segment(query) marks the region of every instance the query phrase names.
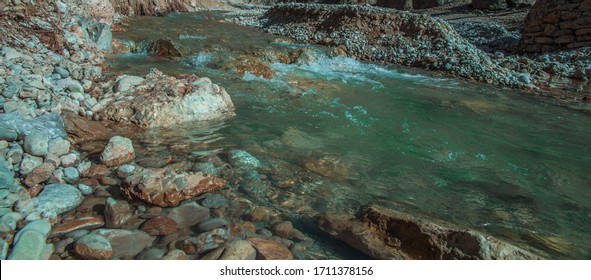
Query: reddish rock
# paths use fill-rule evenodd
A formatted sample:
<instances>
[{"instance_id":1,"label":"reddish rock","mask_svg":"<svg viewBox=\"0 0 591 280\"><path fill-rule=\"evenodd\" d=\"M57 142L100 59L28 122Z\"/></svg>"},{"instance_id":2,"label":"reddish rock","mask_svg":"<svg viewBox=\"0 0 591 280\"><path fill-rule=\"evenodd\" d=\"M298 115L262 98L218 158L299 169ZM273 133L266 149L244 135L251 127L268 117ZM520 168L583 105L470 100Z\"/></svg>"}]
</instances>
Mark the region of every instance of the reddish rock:
<instances>
[{"instance_id":1,"label":"reddish rock","mask_svg":"<svg viewBox=\"0 0 591 280\"><path fill-rule=\"evenodd\" d=\"M84 172L83 171L82 177L86 177L95 179L99 179L104 177L105 176L110 173L109 169L104 165L100 164L93 164L89 169Z\"/></svg>"},{"instance_id":2,"label":"reddish rock","mask_svg":"<svg viewBox=\"0 0 591 280\"><path fill-rule=\"evenodd\" d=\"M65 128L68 135L73 144L89 141L106 140L111 138L115 134L99 122L89 120L76 114L68 112L64 112L63 115L65 119Z\"/></svg>"},{"instance_id":3,"label":"reddish rock","mask_svg":"<svg viewBox=\"0 0 591 280\"><path fill-rule=\"evenodd\" d=\"M65 222L58 226L53 228L52 233L51 231L50 237L60 236L76 230L91 229L99 228L105 225L105 223L102 217L83 217L76 220L69 221Z\"/></svg>"},{"instance_id":4,"label":"reddish rock","mask_svg":"<svg viewBox=\"0 0 591 280\"><path fill-rule=\"evenodd\" d=\"M74 248L75 253L79 256L84 259L91 260L107 260L113 258L113 250L109 241L105 238L97 234L87 234L76 241Z\"/></svg>"},{"instance_id":5,"label":"reddish rock","mask_svg":"<svg viewBox=\"0 0 591 280\"><path fill-rule=\"evenodd\" d=\"M116 200L109 196L105 203L105 208L104 212L105 220L107 227L112 228L122 228L130 220L132 216L132 212L130 206L126 201L122 200Z\"/></svg>"},{"instance_id":6,"label":"reddish rock","mask_svg":"<svg viewBox=\"0 0 591 280\"><path fill-rule=\"evenodd\" d=\"M164 216L157 216L143 223L140 229L145 232L153 236L158 235L166 235L174 233L177 229L177 225L175 221L171 219Z\"/></svg>"},{"instance_id":7,"label":"reddish rock","mask_svg":"<svg viewBox=\"0 0 591 280\"><path fill-rule=\"evenodd\" d=\"M50 178L55 168L52 164L48 163L43 163L32 171L32 172L28 174L25 180L25 185L32 187L36 185L45 181Z\"/></svg>"},{"instance_id":8,"label":"reddish rock","mask_svg":"<svg viewBox=\"0 0 591 280\"><path fill-rule=\"evenodd\" d=\"M287 221L286 221L275 223L272 227L273 234L279 237L286 238L287 238L291 237L293 230L293 226L291 222Z\"/></svg>"},{"instance_id":9,"label":"reddish rock","mask_svg":"<svg viewBox=\"0 0 591 280\"><path fill-rule=\"evenodd\" d=\"M248 240L257 251L257 259L264 260L292 260L293 256L289 249L285 247L281 244L277 242L270 240L266 240L259 238L249 238Z\"/></svg>"},{"instance_id":10,"label":"reddish rock","mask_svg":"<svg viewBox=\"0 0 591 280\"><path fill-rule=\"evenodd\" d=\"M268 219L269 215L269 214L268 210L262 207L256 207L248 216L249 219L254 222L264 221Z\"/></svg>"},{"instance_id":11,"label":"reddish rock","mask_svg":"<svg viewBox=\"0 0 591 280\"><path fill-rule=\"evenodd\" d=\"M43 190L43 186L41 185L37 185L30 187L27 191L31 197L35 197Z\"/></svg>"},{"instance_id":12,"label":"reddish rock","mask_svg":"<svg viewBox=\"0 0 591 280\"><path fill-rule=\"evenodd\" d=\"M192 198L201 194L217 190L224 186L225 182L221 179L209 175L206 176L201 173L177 173L173 170L167 168L165 169L146 169L139 171L125 179L125 181L121 186L121 192L128 200L139 200L162 207L178 206L181 201Z\"/></svg>"},{"instance_id":13,"label":"reddish rock","mask_svg":"<svg viewBox=\"0 0 591 280\"><path fill-rule=\"evenodd\" d=\"M127 138L119 136L113 136L109 141L105 148L101 154L101 161L104 165L109 166L118 166L127 163L131 162L135 158L135 154L133 146L131 140Z\"/></svg>"},{"instance_id":14,"label":"reddish rock","mask_svg":"<svg viewBox=\"0 0 591 280\"><path fill-rule=\"evenodd\" d=\"M115 185L119 182L115 179L107 176L100 179L100 181L102 185L111 186Z\"/></svg>"}]
</instances>

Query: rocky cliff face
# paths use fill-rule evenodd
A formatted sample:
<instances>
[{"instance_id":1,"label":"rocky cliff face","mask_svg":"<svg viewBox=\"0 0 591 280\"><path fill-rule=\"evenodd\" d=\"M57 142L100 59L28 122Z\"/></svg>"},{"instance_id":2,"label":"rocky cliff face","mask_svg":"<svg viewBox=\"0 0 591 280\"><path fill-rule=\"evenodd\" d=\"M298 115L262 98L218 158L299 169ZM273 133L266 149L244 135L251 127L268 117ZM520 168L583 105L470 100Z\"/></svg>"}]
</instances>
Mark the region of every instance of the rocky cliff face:
<instances>
[{"instance_id":1,"label":"rocky cliff face","mask_svg":"<svg viewBox=\"0 0 591 280\"><path fill-rule=\"evenodd\" d=\"M529 52L543 52L591 46L591 0L539 0L532 8L525 21L523 35L523 39L520 47L522 51Z\"/></svg>"}]
</instances>

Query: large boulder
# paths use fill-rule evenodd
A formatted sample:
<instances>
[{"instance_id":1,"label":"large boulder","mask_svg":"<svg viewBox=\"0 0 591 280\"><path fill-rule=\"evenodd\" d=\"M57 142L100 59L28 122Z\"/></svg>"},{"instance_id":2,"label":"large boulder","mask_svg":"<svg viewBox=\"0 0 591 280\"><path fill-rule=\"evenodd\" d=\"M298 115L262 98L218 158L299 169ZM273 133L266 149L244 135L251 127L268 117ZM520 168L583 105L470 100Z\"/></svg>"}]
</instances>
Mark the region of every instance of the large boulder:
<instances>
[{"instance_id":1,"label":"large boulder","mask_svg":"<svg viewBox=\"0 0 591 280\"><path fill-rule=\"evenodd\" d=\"M121 191L126 198L130 200L140 200L145 202L163 207L177 206L183 201L197 196L201 194L217 190L224 186L225 182L221 179L208 175L207 176L200 173L177 173L173 170L169 168L157 169L146 168L133 174L125 179L121 187Z\"/></svg>"},{"instance_id":2,"label":"large boulder","mask_svg":"<svg viewBox=\"0 0 591 280\"><path fill-rule=\"evenodd\" d=\"M101 118L121 122L131 122L143 127L167 127L182 123L223 119L234 115L234 106L225 89L213 83L207 78L200 78L194 75L188 75L178 78L165 75L156 69L152 69L142 84L129 86L129 94L119 94L107 97L92 108Z\"/></svg>"},{"instance_id":3,"label":"large boulder","mask_svg":"<svg viewBox=\"0 0 591 280\"><path fill-rule=\"evenodd\" d=\"M331 216L323 216L319 222L320 228L332 236L343 241L352 247L376 259L500 259L504 260L515 259L542 259L537 255L497 239L472 230L460 229L453 226L448 226L441 222L436 223L418 218L402 213L374 206L370 206L362 210L358 218Z\"/></svg>"}]
</instances>

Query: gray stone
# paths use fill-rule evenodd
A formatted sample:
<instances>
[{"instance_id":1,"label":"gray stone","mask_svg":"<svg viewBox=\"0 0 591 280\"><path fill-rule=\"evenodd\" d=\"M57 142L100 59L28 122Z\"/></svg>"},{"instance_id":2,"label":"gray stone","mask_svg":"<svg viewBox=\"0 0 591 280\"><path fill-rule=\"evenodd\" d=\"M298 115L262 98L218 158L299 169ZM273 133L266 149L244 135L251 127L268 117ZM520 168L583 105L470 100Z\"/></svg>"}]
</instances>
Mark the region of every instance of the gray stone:
<instances>
[{"instance_id":1,"label":"gray stone","mask_svg":"<svg viewBox=\"0 0 591 280\"><path fill-rule=\"evenodd\" d=\"M151 247L144 250L138 255L134 258L137 260L158 260L162 258L165 254L165 251L159 248L153 247Z\"/></svg>"},{"instance_id":2,"label":"gray stone","mask_svg":"<svg viewBox=\"0 0 591 280\"><path fill-rule=\"evenodd\" d=\"M87 185L83 184L78 184L78 188L84 196L85 195L91 195L94 191L95 190L91 187Z\"/></svg>"},{"instance_id":3,"label":"gray stone","mask_svg":"<svg viewBox=\"0 0 591 280\"><path fill-rule=\"evenodd\" d=\"M59 74L62 79L68 78L70 76L70 72L66 69L62 67L55 67L54 69L55 73Z\"/></svg>"},{"instance_id":4,"label":"gray stone","mask_svg":"<svg viewBox=\"0 0 591 280\"><path fill-rule=\"evenodd\" d=\"M14 246L8 258L10 260L41 260L46 259L46 240L45 236L41 233L37 231L33 230L27 230L22 232L18 241Z\"/></svg>"},{"instance_id":5,"label":"gray stone","mask_svg":"<svg viewBox=\"0 0 591 280\"><path fill-rule=\"evenodd\" d=\"M32 199L30 198L20 198L14 205L14 210L24 216L26 216L30 214L30 213L34 211L37 201L36 197Z\"/></svg>"},{"instance_id":6,"label":"gray stone","mask_svg":"<svg viewBox=\"0 0 591 280\"><path fill-rule=\"evenodd\" d=\"M131 175L135 171L136 167L132 165L128 164L124 164L126 165L122 165L117 168L117 176L122 179L127 177Z\"/></svg>"},{"instance_id":7,"label":"gray stone","mask_svg":"<svg viewBox=\"0 0 591 280\"><path fill-rule=\"evenodd\" d=\"M81 230L76 230L68 233L67 232L66 237L71 238L75 240L76 240L90 233L90 230L86 229L79 229Z\"/></svg>"},{"instance_id":8,"label":"gray stone","mask_svg":"<svg viewBox=\"0 0 591 280\"><path fill-rule=\"evenodd\" d=\"M205 232L225 226L229 224L229 223L226 219L220 218L212 218L214 219L207 220L202 222L197 225L196 229L200 232Z\"/></svg>"},{"instance_id":9,"label":"gray stone","mask_svg":"<svg viewBox=\"0 0 591 280\"><path fill-rule=\"evenodd\" d=\"M201 172L205 174L216 175L220 174L219 173L219 172L213 163L209 162L198 162L193 165L192 170L194 172Z\"/></svg>"},{"instance_id":10,"label":"gray stone","mask_svg":"<svg viewBox=\"0 0 591 280\"><path fill-rule=\"evenodd\" d=\"M131 259L137 255L146 248L150 246L154 240L151 236L144 232L139 230L110 229L109 229L98 229L96 233L106 238L110 243L113 249L113 259Z\"/></svg>"},{"instance_id":11,"label":"gray stone","mask_svg":"<svg viewBox=\"0 0 591 280\"><path fill-rule=\"evenodd\" d=\"M79 190L75 186L64 184L52 184L44 187L43 191L38 196L39 203L37 209L38 211L45 212L54 212L59 215L65 213L74 209L81 204L84 198Z\"/></svg>"},{"instance_id":12,"label":"gray stone","mask_svg":"<svg viewBox=\"0 0 591 280\"><path fill-rule=\"evenodd\" d=\"M48 153L59 157L68 153L70 149L70 142L64 139L57 138L50 141L49 140L49 144Z\"/></svg>"},{"instance_id":13,"label":"gray stone","mask_svg":"<svg viewBox=\"0 0 591 280\"><path fill-rule=\"evenodd\" d=\"M145 79L141 77L137 76L131 76L125 75L117 78L116 92L123 92L130 91L128 90L132 88L131 87L139 85L145 81Z\"/></svg>"},{"instance_id":14,"label":"gray stone","mask_svg":"<svg viewBox=\"0 0 591 280\"><path fill-rule=\"evenodd\" d=\"M25 154L21 162L20 167L20 172L22 175L26 175L30 173L35 169L40 166L43 162L43 158L33 156L28 154Z\"/></svg>"},{"instance_id":15,"label":"gray stone","mask_svg":"<svg viewBox=\"0 0 591 280\"><path fill-rule=\"evenodd\" d=\"M258 159L249 153L245 151L241 150L233 150L229 152L229 161L232 166L243 169L252 169L256 168L260 166L260 163Z\"/></svg>"},{"instance_id":16,"label":"gray stone","mask_svg":"<svg viewBox=\"0 0 591 280\"><path fill-rule=\"evenodd\" d=\"M191 202L189 203L185 203L177 207L170 209L167 215L168 218L170 218L176 222L179 229L180 228L187 227L195 225L209 219L210 215L209 209L201 206L195 202Z\"/></svg>"},{"instance_id":17,"label":"gray stone","mask_svg":"<svg viewBox=\"0 0 591 280\"><path fill-rule=\"evenodd\" d=\"M18 135L16 131L3 127L0 126L0 140L12 141L16 141Z\"/></svg>"},{"instance_id":18,"label":"gray stone","mask_svg":"<svg viewBox=\"0 0 591 280\"><path fill-rule=\"evenodd\" d=\"M10 229L10 231L12 231L16 230L17 223L23 218L21 214L19 213L13 212L5 215L0 218L0 223L3 224L7 225Z\"/></svg>"},{"instance_id":19,"label":"gray stone","mask_svg":"<svg viewBox=\"0 0 591 280\"><path fill-rule=\"evenodd\" d=\"M106 260L112 257L114 252L109 240L101 235L90 233L79 238L76 242L74 248L77 255L84 259L95 260Z\"/></svg>"},{"instance_id":20,"label":"gray stone","mask_svg":"<svg viewBox=\"0 0 591 280\"><path fill-rule=\"evenodd\" d=\"M10 193L8 190L4 189L0 189L0 199L3 199L7 197Z\"/></svg>"},{"instance_id":21,"label":"gray stone","mask_svg":"<svg viewBox=\"0 0 591 280\"><path fill-rule=\"evenodd\" d=\"M7 242L3 239L0 238L0 260L6 260L7 255L9 246Z\"/></svg>"},{"instance_id":22,"label":"gray stone","mask_svg":"<svg viewBox=\"0 0 591 280\"><path fill-rule=\"evenodd\" d=\"M210 194L212 195L208 195L201 203L202 205L209 208L219 208L226 207L228 203L228 199L223 196L224 195L218 194Z\"/></svg>"},{"instance_id":23,"label":"gray stone","mask_svg":"<svg viewBox=\"0 0 591 280\"><path fill-rule=\"evenodd\" d=\"M3 90L2 95L6 98L11 98L19 93L21 90L17 85L11 84L13 85L10 85Z\"/></svg>"},{"instance_id":24,"label":"gray stone","mask_svg":"<svg viewBox=\"0 0 591 280\"><path fill-rule=\"evenodd\" d=\"M41 133L31 133L25 137L24 145L24 149L26 152L36 156L44 156L48 154L49 144L49 138L47 134Z\"/></svg>"},{"instance_id":25,"label":"gray stone","mask_svg":"<svg viewBox=\"0 0 591 280\"><path fill-rule=\"evenodd\" d=\"M77 169L73 167L68 167L63 170L64 174L64 175L63 179L67 182L70 183L74 183L80 180L80 175Z\"/></svg>"},{"instance_id":26,"label":"gray stone","mask_svg":"<svg viewBox=\"0 0 591 280\"><path fill-rule=\"evenodd\" d=\"M123 227L132 216L132 212L130 207L127 201L121 200L116 200L110 197L106 200L104 213L106 226L110 228L119 228Z\"/></svg>"},{"instance_id":27,"label":"gray stone","mask_svg":"<svg viewBox=\"0 0 591 280\"><path fill-rule=\"evenodd\" d=\"M14 145L8 151L6 156L11 158L13 164L17 164L20 163L23 157L24 151L20 145Z\"/></svg>"},{"instance_id":28,"label":"gray stone","mask_svg":"<svg viewBox=\"0 0 591 280\"><path fill-rule=\"evenodd\" d=\"M227 244L225 249L219 259L222 260L255 260L257 252L253 246L248 241L244 240L234 240Z\"/></svg>"},{"instance_id":29,"label":"gray stone","mask_svg":"<svg viewBox=\"0 0 591 280\"><path fill-rule=\"evenodd\" d=\"M48 238L52 228L48 220L39 220L33 221L28 224L24 227L15 235L14 242L18 242L20 238L23 233L30 230L39 232L43 235L46 240Z\"/></svg>"}]
</instances>

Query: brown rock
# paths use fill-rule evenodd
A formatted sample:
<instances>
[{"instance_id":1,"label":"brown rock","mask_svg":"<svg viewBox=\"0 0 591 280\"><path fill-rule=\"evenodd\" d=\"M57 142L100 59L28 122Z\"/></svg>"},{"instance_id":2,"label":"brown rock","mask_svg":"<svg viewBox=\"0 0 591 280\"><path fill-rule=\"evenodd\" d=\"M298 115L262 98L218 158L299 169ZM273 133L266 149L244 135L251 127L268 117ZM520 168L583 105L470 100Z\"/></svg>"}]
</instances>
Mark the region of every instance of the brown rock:
<instances>
[{"instance_id":1,"label":"brown rock","mask_svg":"<svg viewBox=\"0 0 591 280\"><path fill-rule=\"evenodd\" d=\"M65 222L58 226L53 228L52 233L51 231L50 237L60 236L76 230L91 229L99 228L105 225L105 223L102 217L83 217L76 220L69 221Z\"/></svg>"},{"instance_id":2,"label":"brown rock","mask_svg":"<svg viewBox=\"0 0 591 280\"><path fill-rule=\"evenodd\" d=\"M27 191L31 197L35 197L43 190L43 186L41 185L37 185L30 187Z\"/></svg>"},{"instance_id":3,"label":"brown rock","mask_svg":"<svg viewBox=\"0 0 591 280\"><path fill-rule=\"evenodd\" d=\"M262 77L268 79L272 79L276 74L274 70L270 66L263 62L260 58L247 56L243 56L237 60L234 64L229 66L229 68L234 68L240 75L244 75L247 72L258 77Z\"/></svg>"},{"instance_id":4,"label":"brown rock","mask_svg":"<svg viewBox=\"0 0 591 280\"><path fill-rule=\"evenodd\" d=\"M360 251L377 259L540 259L541 257L537 255L496 239L471 230L464 230L419 219L406 214L372 206L362 209L359 218L352 218L332 216L323 216L319 222L320 228L332 236L346 243Z\"/></svg>"},{"instance_id":5,"label":"brown rock","mask_svg":"<svg viewBox=\"0 0 591 280\"><path fill-rule=\"evenodd\" d=\"M277 242L270 240L266 240L259 238L249 238L248 240L257 251L257 259L266 260L292 260L293 256L291 252L285 247L281 244Z\"/></svg>"},{"instance_id":6,"label":"brown rock","mask_svg":"<svg viewBox=\"0 0 591 280\"><path fill-rule=\"evenodd\" d=\"M291 222L287 221L286 221L275 223L272 227L273 234L279 237L286 238L287 238L291 237L293 230L293 226Z\"/></svg>"},{"instance_id":7,"label":"brown rock","mask_svg":"<svg viewBox=\"0 0 591 280\"><path fill-rule=\"evenodd\" d=\"M268 220L269 214L268 210L266 208L260 207L256 207L249 215L248 217L251 221L256 222Z\"/></svg>"},{"instance_id":8,"label":"brown rock","mask_svg":"<svg viewBox=\"0 0 591 280\"><path fill-rule=\"evenodd\" d=\"M117 184L119 182L115 179L107 176L100 179L101 184L108 186L112 186Z\"/></svg>"},{"instance_id":9,"label":"brown rock","mask_svg":"<svg viewBox=\"0 0 591 280\"><path fill-rule=\"evenodd\" d=\"M102 178L111 172L109 170L105 165L99 164L93 164L90 168L81 174L84 177L92 178L94 179L98 179Z\"/></svg>"},{"instance_id":10,"label":"brown rock","mask_svg":"<svg viewBox=\"0 0 591 280\"><path fill-rule=\"evenodd\" d=\"M158 235L166 235L174 233L177 229L177 225L175 221L171 219L164 216L157 216L143 223L140 229L145 232L153 236Z\"/></svg>"},{"instance_id":11,"label":"brown rock","mask_svg":"<svg viewBox=\"0 0 591 280\"><path fill-rule=\"evenodd\" d=\"M91 260L107 260L113 258L113 250L109 241L105 238L97 234L87 234L76 241L74 248L75 253L79 256L84 259Z\"/></svg>"},{"instance_id":12,"label":"brown rock","mask_svg":"<svg viewBox=\"0 0 591 280\"><path fill-rule=\"evenodd\" d=\"M108 140L115 134L99 122L89 120L76 114L69 112L64 112L63 115L65 119L65 128L73 144L77 144L83 142L89 141Z\"/></svg>"},{"instance_id":13,"label":"brown rock","mask_svg":"<svg viewBox=\"0 0 591 280\"><path fill-rule=\"evenodd\" d=\"M135 157L135 152L131 140L127 138L119 136L113 136L109 141L105 148L101 154L101 161L104 165L109 166L118 166L127 163L131 162Z\"/></svg>"},{"instance_id":14,"label":"brown rock","mask_svg":"<svg viewBox=\"0 0 591 280\"><path fill-rule=\"evenodd\" d=\"M54 165L53 165L49 163L43 163L32 171L32 172L28 174L25 180L25 185L32 187L36 185L45 181L50 178L52 174L55 169Z\"/></svg>"},{"instance_id":15,"label":"brown rock","mask_svg":"<svg viewBox=\"0 0 591 280\"><path fill-rule=\"evenodd\" d=\"M111 197L108 197L105 203L105 208L104 213L106 225L109 228L123 228L127 222L131 219L132 215L131 209L129 205L126 201L120 200L116 200Z\"/></svg>"},{"instance_id":16,"label":"brown rock","mask_svg":"<svg viewBox=\"0 0 591 280\"><path fill-rule=\"evenodd\" d=\"M234 240L226 245L225 249L219 258L221 260L253 260L256 258L257 252L249 242L244 240Z\"/></svg>"},{"instance_id":17,"label":"brown rock","mask_svg":"<svg viewBox=\"0 0 591 280\"><path fill-rule=\"evenodd\" d=\"M170 251L161 259L166 260L189 260L189 258L186 254L186 253L181 250L175 249Z\"/></svg>"},{"instance_id":18,"label":"brown rock","mask_svg":"<svg viewBox=\"0 0 591 280\"><path fill-rule=\"evenodd\" d=\"M163 207L178 206L181 201L192 198L201 194L214 191L219 189L225 185L223 180L209 175L206 176L201 173L183 173L179 174L169 168L164 169L145 169L127 177L121 187L122 194L131 200L135 199L159 206Z\"/></svg>"}]
</instances>

